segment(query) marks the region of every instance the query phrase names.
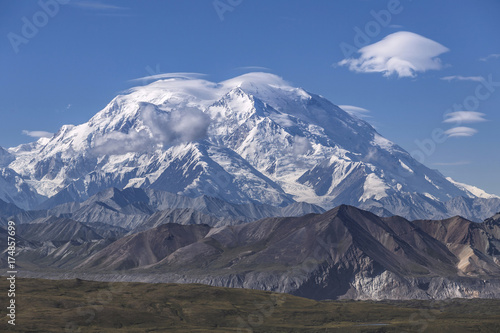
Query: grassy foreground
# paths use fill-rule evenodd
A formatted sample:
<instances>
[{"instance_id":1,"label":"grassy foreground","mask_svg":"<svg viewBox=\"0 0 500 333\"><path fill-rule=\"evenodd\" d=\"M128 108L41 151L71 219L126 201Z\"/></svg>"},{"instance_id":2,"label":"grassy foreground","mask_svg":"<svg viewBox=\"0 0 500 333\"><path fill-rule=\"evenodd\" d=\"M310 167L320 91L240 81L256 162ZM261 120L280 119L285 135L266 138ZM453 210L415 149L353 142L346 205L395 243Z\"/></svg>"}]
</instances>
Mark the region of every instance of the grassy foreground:
<instances>
[{"instance_id":1,"label":"grassy foreground","mask_svg":"<svg viewBox=\"0 0 500 333\"><path fill-rule=\"evenodd\" d=\"M16 326L7 324L6 308L8 304L7 292L9 288L7 280L3 276L0 285L0 305L2 316L0 332L218 332L422 332L500 332L500 300L456 300L439 302L421 301L400 301L375 302L353 301L331 301L319 302L289 295L252 290L211 287L202 285L123 283L110 283L73 280L54 281L37 279L16 279Z\"/></svg>"}]
</instances>

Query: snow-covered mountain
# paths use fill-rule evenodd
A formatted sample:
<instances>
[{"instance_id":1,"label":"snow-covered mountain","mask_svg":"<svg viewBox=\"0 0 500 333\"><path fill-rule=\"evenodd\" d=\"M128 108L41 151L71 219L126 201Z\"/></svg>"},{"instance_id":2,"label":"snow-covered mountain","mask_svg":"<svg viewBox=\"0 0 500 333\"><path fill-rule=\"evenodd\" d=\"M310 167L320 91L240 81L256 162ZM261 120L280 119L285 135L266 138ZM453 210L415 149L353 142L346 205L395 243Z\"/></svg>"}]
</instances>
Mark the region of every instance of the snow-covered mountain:
<instances>
[{"instance_id":1,"label":"snow-covered mountain","mask_svg":"<svg viewBox=\"0 0 500 333\"><path fill-rule=\"evenodd\" d=\"M324 98L292 86L273 74L251 73L218 83L185 76L174 77L131 89L125 94L118 96L86 123L77 126L65 125L51 138L41 138L37 142L0 151L0 199L23 208L32 208L47 198L53 197L54 204L84 200L104 189L111 187L124 188L133 187L150 188L195 197L203 194L234 203L254 202L282 206L298 201L316 204L328 209L341 204L349 204L387 215L392 213L411 218L442 218L448 215L447 202L456 197L499 201L491 209L500 208L500 199L471 186L455 182L417 162L402 148L380 135L370 124L347 113ZM481 216L465 216L477 220Z\"/></svg>"},{"instance_id":2,"label":"snow-covered mountain","mask_svg":"<svg viewBox=\"0 0 500 333\"><path fill-rule=\"evenodd\" d=\"M37 192L29 183L25 178L7 166L15 160L15 157L1 147L0 148L0 201L4 201L8 203L13 203L22 208L29 208L37 205L44 197Z\"/></svg>"}]
</instances>

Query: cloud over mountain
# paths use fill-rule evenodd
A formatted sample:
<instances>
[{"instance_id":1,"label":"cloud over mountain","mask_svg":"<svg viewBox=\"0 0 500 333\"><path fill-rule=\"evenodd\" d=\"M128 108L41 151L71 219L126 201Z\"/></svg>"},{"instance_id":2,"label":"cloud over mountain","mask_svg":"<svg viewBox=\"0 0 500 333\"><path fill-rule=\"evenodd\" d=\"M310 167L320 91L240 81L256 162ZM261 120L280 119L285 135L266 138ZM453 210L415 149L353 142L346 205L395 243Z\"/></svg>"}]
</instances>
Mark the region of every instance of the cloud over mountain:
<instances>
[{"instance_id":1,"label":"cloud over mountain","mask_svg":"<svg viewBox=\"0 0 500 333\"><path fill-rule=\"evenodd\" d=\"M44 137L45 138L49 138L53 136L53 133L52 133L45 131L34 131L24 130L21 132L25 135L35 138L40 138Z\"/></svg>"},{"instance_id":2,"label":"cloud over mountain","mask_svg":"<svg viewBox=\"0 0 500 333\"><path fill-rule=\"evenodd\" d=\"M210 118L198 109L188 107L172 111L168 113L157 109L154 105L144 104L142 112L142 122L146 126L138 130L130 129L127 133L118 131L106 133L96 139L94 150L100 154L114 155L115 154L123 154L129 152L142 152L154 150L159 145L166 147L177 144L195 141L206 137L208 128L210 124Z\"/></svg>"}]
</instances>

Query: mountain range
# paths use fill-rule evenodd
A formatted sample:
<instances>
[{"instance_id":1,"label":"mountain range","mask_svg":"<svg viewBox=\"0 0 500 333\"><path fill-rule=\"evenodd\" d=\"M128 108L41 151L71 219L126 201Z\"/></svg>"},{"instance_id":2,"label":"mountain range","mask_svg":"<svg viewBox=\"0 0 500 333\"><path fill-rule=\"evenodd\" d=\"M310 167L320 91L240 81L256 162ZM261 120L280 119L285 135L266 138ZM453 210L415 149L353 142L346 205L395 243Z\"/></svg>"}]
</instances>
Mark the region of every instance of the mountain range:
<instances>
[{"instance_id":1,"label":"mountain range","mask_svg":"<svg viewBox=\"0 0 500 333\"><path fill-rule=\"evenodd\" d=\"M180 74L132 89L118 96L86 123L62 126L52 137L7 149L0 148L0 233L4 234L8 220L15 220L20 276L57 279L76 277L89 280L194 283L282 292L315 299L442 299L458 297L500 298L500 198L476 187L458 182L420 163L401 147L382 136L369 123L346 112L323 97L293 86L277 76L263 73L251 73L218 83L211 82L192 75Z\"/></svg>"},{"instance_id":2,"label":"mountain range","mask_svg":"<svg viewBox=\"0 0 500 333\"><path fill-rule=\"evenodd\" d=\"M399 216L379 217L369 212L350 206L343 205L321 214L310 214L300 217L272 217L235 225L212 227L206 224L161 223L141 231L130 232L125 229L100 223L84 223L65 218L51 217L20 225L18 229L18 255L16 260L20 276L44 278L79 278L89 280L115 281L200 283L217 286L257 289L287 293L315 299L437 299L460 298L500 298L500 214L496 215L479 224L457 216L443 220L421 220L409 221Z\"/></svg>"},{"instance_id":3,"label":"mountain range","mask_svg":"<svg viewBox=\"0 0 500 333\"><path fill-rule=\"evenodd\" d=\"M66 211L79 209L82 215L82 203L101 192L111 188L167 192L193 199L201 197L221 200L231 205L265 205L275 207L308 207L295 215L305 214L312 204L327 210L342 204L347 204L368 210L382 216L399 215L409 219L443 219L457 214L474 221L481 221L500 211L500 199L475 187L459 183L420 163L402 148L381 135L367 122L349 114L323 97L293 86L275 75L263 73L251 73L218 83L187 75L179 75L130 90L118 96L87 122L79 125L65 125L51 137L7 149L0 148L0 200L26 211L59 209L66 203ZM138 225L138 218L126 220L120 227ZM128 207L139 215L144 215L143 207Z\"/></svg>"}]
</instances>

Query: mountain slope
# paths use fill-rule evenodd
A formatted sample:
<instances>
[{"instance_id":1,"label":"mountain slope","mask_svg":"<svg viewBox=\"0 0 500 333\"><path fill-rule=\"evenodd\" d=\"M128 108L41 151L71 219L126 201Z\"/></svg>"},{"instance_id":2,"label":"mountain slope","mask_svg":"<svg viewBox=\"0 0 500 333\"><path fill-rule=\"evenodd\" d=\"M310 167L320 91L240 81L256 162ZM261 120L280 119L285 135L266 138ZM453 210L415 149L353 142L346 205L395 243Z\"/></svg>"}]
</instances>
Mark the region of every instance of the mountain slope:
<instances>
[{"instance_id":1,"label":"mountain slope","mask_svg":"<svg viewBox=\"0 0 500 333\"><path fill-rule=\"evenodd\" d=\"M192 224L197 223L213 226L220 226L238 224L273 216L299 216L309 213L321 213L325 211L318 206L305 203L293 203L284 207L277 207L264 204L251 203L243 204L232 204L217 198L205 196L201 196L194 198L151 189L129 188L122 190L115 188L110 188L99 192L83 202L73 202L61 204L49 209L42 209L30 211L15 210L8 214L11 204L5 207L6 217L12 215L14 220L19 223L29 223L39 219L51 217L62 217L85 223L102 223L116 226L130 230L143 230L166 223ZM3 208L0 201L0 214Z\"/></svg>"},{"instance_id":2,"label":"mountain slope","mask_svg":"<svg viewBox=\"0 0 500 333\"><path fill-rule=\"evenodd\" d=\"M359 299L442 299L458 297L500 297L500 231L498 220L494 218L482 223L474 223L458 217L437 221L409 221L401 217L381 218L369 212L343 205L322 214L310 214L302 217L268 218L239 225L212 228L206 225L164 224L148 230L125 236L98 251L94 251L71 263L76 267L70 274L62 271L52 273L61 276L84 276L90 279L159 282L202 283L211 285L285 292L316 299L354 298ZM46 276L38 273L33 276Z\"/></svg>"},{"instance_id":3,"label":"mountain slope","mask_svg":"<svg viewBox=\"0 0 500 333\"><path fill-rule=\"evenodd\" d=\"M50 268L70 269L87 257L105 248L120 238L126 233L125 229L112 227L108 225L90 224L86 224L64 218L47 217L36 220L35 223L17 225L17 235L30 242L27 246L22 243L18 243L18 252L17 261L22 263L17 265L25 269Z\"/></svg>"},{"instance_id":4,"label":"mountain slope","mask_svg":"<svg viewBox=\"0 0 500 333\"><path fill-rule=\"evenodd\" d=\"M102 268L120 270L129 269L142 266L146 266L157 262L166 256L174 252L180 248L187 246L196 242L203 238L209 231L210 227L206 225L193 225L183 226L176 224L166 224L155 228L123 238L117 241L111 246L107 247L80 265L89 268L97 267Z\"/></svg>"},{"instance_id":5,"label":"mountain slope","mask_svg":"<svg viewBox=\"0 0 500 333\"><path fill-rule=\"evenodd\" d=\"M493 274L500 275L500 225L499 221L492 218L480 224L469 221L458 216L444 220L436 221L414 221L421 229L447 246L452 253L459 259L457 266L463 275L486 276Z\"/></svg>"},{"instance_id":6,"label":"mountain slope","mask_svg":"<svg viewBox=\"0 0 500 333\"><path fill-rule=\"evenodd\" d=\"M23 212L24 211L12 203L8 203L0 199L0 226L5 226L8 221L6 220L12 216L19 214Z\"/></svg>"},{"instance_id":7,"label":"mountain slope","mask_svg":"<svg viewBox=\"0 0 500 333\"><path fill-rule=\"evenodd\" d=\"M45 207L76 201L82 201L107 188L149 188L194 197L205 195L218 198L233 204L263 203L275 206L286 206L296 201L305 201L328 209L341 204L348 204L379 212L385 210L388 214L399 214L409 218L441 218L449 215L450 210L458 210L463 216L476 220L487 218L482 212L470 214L472 206L460 207L448 202L454 198L462 197L471 199L500 200L476 188L453 181L417 162L405 150L383 137L368 123L352 116L322 97L292 86L277 76L263 73L252 73L218 83L197 79L174 78L157 81L146 86L133 88L126 94L118 96L85 124L64 126L51 138L43 138L34 143L9 149L4 172L9 169L20 175L29 189L51 200ZM42 200L30 194L25 197L10 197L6 201L16 203L23 207L33 207ZM491 204L500 209L500 201Z\"/></svg>"}]
</instances>

